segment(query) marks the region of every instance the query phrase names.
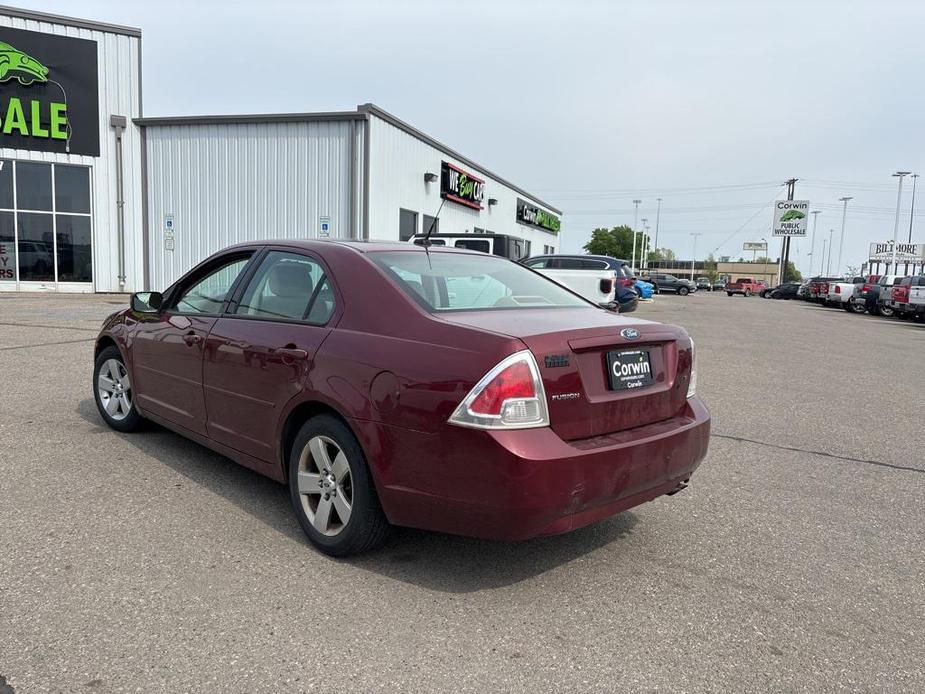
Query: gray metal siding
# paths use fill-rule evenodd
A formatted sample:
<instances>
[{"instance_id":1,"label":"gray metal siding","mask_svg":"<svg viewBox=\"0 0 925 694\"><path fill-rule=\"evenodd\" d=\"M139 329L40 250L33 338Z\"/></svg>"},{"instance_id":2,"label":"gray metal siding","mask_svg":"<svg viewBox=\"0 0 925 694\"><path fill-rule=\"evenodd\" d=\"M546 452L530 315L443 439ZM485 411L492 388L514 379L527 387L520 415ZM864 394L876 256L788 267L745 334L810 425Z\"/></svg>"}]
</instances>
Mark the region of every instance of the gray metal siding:
<instances>
[{"instance_id":1,"label":"gray metal siding","mask_svg":"<svg viewBox=\"0 0 925 694\"><path fill-rule=\"evenodd\" d=\"M146 125L150 289L163 289L208 255L233 243L272 238L317 238L320 216L331 216L333 228L331 236L353 237L350 215L351 130L349 121L334 122L177 125ZM173 214L176 229L173 251L165 249L165 216Z\"/></svg>"},{"instance_id":2,"label":"gray metal siding","mask_svg":"<svg viewBox=\"0 0 925 694\"><path fill-rule=\"evenodd\" d=\"M95 157L0 148L0 157L91 166L91 187L93 218L93 290L98 291L118 291L118 241L117 232L115 136L108 124L110 115L122 115L130 119L140 117L139 44L140 38L123 34L115 34L0 14L0 24L14 28L96 41L98 46L100 139L100 157ZM142 288L143 276L141 154L141 136L138 128L130 125L124 133L124 167L126 292Z\"/></svg>"}]
</instances>

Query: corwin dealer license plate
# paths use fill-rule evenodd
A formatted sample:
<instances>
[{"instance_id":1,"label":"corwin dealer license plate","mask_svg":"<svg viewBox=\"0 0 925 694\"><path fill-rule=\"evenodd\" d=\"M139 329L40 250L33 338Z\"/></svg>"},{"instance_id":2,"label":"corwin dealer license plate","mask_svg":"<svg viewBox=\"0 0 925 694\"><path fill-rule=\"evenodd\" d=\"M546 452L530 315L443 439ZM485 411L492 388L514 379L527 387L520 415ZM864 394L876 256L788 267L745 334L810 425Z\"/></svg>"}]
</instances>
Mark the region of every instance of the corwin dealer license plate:
<instances>
[{"instance_id":1,"label":"corwin dealer license plate","mask_svg":"<svg viewBox=\"0 0 925 694\"><path fill-rule=\"evenodd\" d=\"M612 351L607 353L607 358L610 389L615 390L625 390L634 389L646 386L654 382L654 376L652 372L649 349L644 347L639 349Z\"/></svg>"}]
</instances>

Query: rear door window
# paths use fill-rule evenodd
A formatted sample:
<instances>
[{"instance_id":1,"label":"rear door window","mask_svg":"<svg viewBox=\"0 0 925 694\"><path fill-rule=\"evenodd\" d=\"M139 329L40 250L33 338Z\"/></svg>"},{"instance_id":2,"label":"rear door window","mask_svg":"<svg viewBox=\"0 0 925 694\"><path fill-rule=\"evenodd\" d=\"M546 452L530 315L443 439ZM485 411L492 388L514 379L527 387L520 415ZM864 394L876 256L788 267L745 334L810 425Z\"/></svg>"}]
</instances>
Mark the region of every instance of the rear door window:
<instances>
[{"instance_id":1,"label":"rear door window","mask_svg":"<svg viewBox=\"0 0 925 694\"><path fill-rule=\"evenodd\" d=\"M321 265L311 257L295 253L282 251L270 251L263 259L247 286L235 311L236 315L270 319L305 321L316 324L325 324L334 312L335 300L331 285Z\"/></svg>"}]
</instances>

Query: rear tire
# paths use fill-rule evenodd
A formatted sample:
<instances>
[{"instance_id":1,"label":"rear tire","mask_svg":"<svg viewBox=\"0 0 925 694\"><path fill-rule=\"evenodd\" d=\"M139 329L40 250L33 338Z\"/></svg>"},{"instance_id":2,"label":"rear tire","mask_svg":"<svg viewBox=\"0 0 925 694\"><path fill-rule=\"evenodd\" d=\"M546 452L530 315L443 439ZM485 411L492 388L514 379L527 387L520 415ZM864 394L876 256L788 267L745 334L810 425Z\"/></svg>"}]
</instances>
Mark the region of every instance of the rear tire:
<instances>
[{"instance_id":1,"label":"rear tire","mask_svg":"<svg viewBox=\"0 0 925 694\"><path fill-rule=\"evenodd\" d=\"M381 544L387 536L390 526L380 504L365 456L355 436L342 421L332 415L320 415L309 420L302 426L293 444L289 462L289 489L294 511L300 525L311 543L320 551L331 556L342 557L368 551Z\"/></svg>"},{"instance_id":2,"label":"rear tire","mask_svg":"<svg viewBox=\"0 0 925 694\"><path fill-rule=\"evenodd\" d=\"M894 316L895 312L892 307L882 306L878 306L877 312L880 316L889 318Z\"/></svg>"},{"instance_id":3,"label":"rear tire","mask_svg":"<svg viewBox=\"0 0 925 694\"><path fill-rule=\"evenodd\" d=\"M685 287L680 287L678 290L678 294L682 296L687 296L685 295L689 294L689 289Z\"/></svg>"},{"instance_id":4,"label":"rear tire","mask_svg":"<svg viewBox=\"0 0 925 694\"><path fill-rule=\"evenodd\" d=\"M750 289L746 289L743 294L746 297L750 297L751 295L751 291Z\"/></svg>"},{"instance_id":5,"label":"rear tire","mask_svg":"<svg viewBox=\"0 0 925 694\"><path fill-rule=\"evenodd\" d=\"M735 294L732 292L727 292L727 296L731 297Z\"/></svg>"}]
</instances>

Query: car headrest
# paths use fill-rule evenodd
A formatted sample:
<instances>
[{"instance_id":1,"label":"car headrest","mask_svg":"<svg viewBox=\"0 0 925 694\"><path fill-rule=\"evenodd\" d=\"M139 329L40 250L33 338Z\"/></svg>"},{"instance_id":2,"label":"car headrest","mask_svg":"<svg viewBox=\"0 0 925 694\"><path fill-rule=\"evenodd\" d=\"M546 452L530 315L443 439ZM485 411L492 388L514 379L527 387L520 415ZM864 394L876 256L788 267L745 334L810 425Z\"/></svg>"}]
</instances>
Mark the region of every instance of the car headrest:
<instances>
[{"instance_id":1,"label":"car headrest","mask_svg":"<svg viewBox=\"0 0 925 694\"><path fill-rule=\"evenodd\" d=\"M281 263L276 265L271 269L268 279L268 285L271 292L278 297L285 297L310 296L314 287L312 278L307 267L300 263Z\"/></svg>"}]
</instances>

